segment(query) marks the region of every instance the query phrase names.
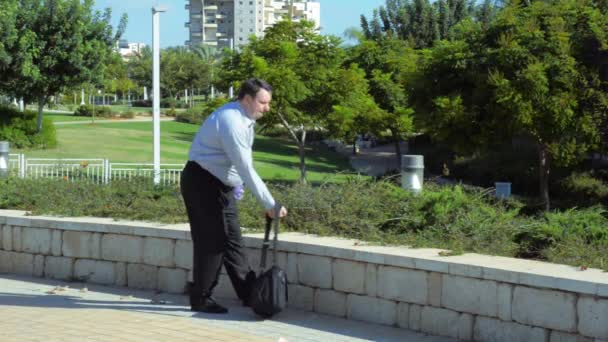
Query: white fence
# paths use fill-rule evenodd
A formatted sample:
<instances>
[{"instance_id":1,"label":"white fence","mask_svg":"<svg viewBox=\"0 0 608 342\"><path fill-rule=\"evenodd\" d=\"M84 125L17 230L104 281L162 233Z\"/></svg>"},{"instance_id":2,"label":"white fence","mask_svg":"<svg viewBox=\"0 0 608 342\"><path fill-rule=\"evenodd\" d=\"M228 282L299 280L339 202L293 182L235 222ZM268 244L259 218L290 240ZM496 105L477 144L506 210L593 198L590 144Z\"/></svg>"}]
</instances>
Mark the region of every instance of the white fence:
<instances>
[{"instance_id":1,"label":"white fence","mask_svg":"<svg viewBox=\"0 0 608 342\"><path fill-rule=\"evenodd\" d=\"M112 163L106 159L60 159L38 158L27 158L22 154L9 154L9 172L22 178L55 178L67 180L88 180L95 183L106 184L113 180L122 179L130 179L136 177L153 177L154 171L152 163ZM161 164L160 175L160 183L165 185L170 184L179 184L182 170L184 166L183 164Z\"/></svg>"}]
</instances>

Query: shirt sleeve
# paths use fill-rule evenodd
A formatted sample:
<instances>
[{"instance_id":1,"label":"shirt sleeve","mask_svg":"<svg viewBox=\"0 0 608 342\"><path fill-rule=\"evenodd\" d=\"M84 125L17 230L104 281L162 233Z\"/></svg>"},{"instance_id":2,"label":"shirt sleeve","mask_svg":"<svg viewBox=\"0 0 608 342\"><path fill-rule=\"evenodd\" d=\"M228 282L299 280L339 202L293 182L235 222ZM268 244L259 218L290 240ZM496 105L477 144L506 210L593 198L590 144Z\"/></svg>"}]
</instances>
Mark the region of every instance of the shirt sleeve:
<instances>
[{"instance_id":1,"label":"shirt sleeve","mask_svg":"<svg viewBox=\"0 0 608 342\"><path fill-rule=\"evenodd\" d=\"M267 210L271 209L275 207L275 201L268 189L253 167L252 152L251 144L248 138L248 130L250 129L240 122L232 122L225 119L220 121L219 129L220 131L220 139L225 152L245 184L246 187L250 189L255 197L263 206Z\"/></svg>"}]
</instances>

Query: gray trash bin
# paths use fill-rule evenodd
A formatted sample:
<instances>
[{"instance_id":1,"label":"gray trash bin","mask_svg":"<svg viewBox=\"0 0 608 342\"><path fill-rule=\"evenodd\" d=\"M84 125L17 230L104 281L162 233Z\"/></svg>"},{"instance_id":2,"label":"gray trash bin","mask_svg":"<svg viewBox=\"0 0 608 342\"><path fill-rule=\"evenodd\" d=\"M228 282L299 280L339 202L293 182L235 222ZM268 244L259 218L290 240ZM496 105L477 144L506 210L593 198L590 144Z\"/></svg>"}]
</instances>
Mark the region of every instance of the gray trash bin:
<instances>
[{"instance_id":1,"label":"gray trash bin","mask_svg":"<svg viewBox=\"0 0 608 342\"><path fill-rule=\"evenodd\" d=\"M417 193L421 192L423 188L424 166L424 155L403 155L402 158L401 183L403 189L410 190Z\"/></svg>"}]
</instances>

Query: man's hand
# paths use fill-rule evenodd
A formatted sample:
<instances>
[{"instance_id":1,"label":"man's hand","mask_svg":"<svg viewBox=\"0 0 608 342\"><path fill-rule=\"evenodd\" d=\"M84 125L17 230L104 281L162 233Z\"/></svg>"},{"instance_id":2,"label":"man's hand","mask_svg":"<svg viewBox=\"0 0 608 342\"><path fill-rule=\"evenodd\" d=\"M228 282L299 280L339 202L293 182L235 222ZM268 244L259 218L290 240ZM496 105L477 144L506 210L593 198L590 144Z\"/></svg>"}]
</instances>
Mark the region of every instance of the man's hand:
<instances>
[{"instance_id":1,"label":"man's hand","mask_svg":"<svg viewBox=\"0 0 608 342\"><path fill-rule=\"evenodd\" d=\"M287 214L287 209L283 206L282 205L279 211L279 217L282 218L286 216ZM271 218L275 218L275 211L277 211L273 208L266 211L266 215Z\"/></svg>"}]
</instances>

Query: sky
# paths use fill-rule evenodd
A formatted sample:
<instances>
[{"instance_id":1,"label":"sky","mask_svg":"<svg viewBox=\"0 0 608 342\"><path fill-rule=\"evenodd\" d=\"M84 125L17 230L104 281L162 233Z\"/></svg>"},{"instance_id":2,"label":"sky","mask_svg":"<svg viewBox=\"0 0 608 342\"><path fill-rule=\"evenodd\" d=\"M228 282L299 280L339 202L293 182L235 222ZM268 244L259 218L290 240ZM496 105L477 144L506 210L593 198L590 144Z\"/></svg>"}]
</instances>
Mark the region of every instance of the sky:
<instances>
[{"instance_id":1,"label":"sky","mask_svg":"<svg viewBox=\"0 0 608 342\"><path fill-rule=\"evenodd\" d=\"M160 15L160 36L161 48L172 46L182 46L188 38L188 29L184 26L188 19L188 11L184 8L188 1L184 0L95 0L95 8L101 10L108 8L112 8L112 25L116 28L121 15L126 12L128 16L128 23L126 31L122 38L132 42L142 42L151 46L152 38L152 19L151 8L156 5L165 6L168 11ZM321 20L322 34L332 34L342 37L345 30L350 27L359 27L360 15L363 14L369 17L374 9L385 4L385 0L320 0L321 8Z\"/></svg>"}]
</instances>

